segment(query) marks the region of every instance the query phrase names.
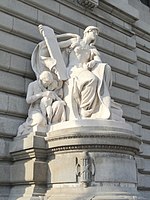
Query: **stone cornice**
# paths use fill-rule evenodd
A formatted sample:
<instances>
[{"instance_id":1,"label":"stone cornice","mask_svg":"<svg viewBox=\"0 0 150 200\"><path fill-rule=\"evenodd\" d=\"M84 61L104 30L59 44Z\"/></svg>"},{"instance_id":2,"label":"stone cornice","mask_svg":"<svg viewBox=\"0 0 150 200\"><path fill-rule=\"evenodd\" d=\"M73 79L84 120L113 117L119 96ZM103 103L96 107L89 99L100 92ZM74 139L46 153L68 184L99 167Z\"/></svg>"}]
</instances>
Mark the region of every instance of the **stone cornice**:
<instances>
[{"instance_id":1,"label":"stone cornice","mask_svg":"<svg viewBox=\"0 0 150 200\"><path fill-rule=\"evenodd\" d=\"M141 141L138 137L134 135L131 128L128 124L124 123L111 121L85 120L79 120L75 121L62 123L61 129L59 126L55 125L51 127L51 131L48 133L46 138L48 146L49 151L52 152L75 150L90 149L90 150L99 151L103 151L120 152L132 154L138 154L139 148ZM90 122L90 128L88 125Z\"/></svg>"},{"instance_id":2,"label":"stone cornice","mask_svg":"<svg viewBox=\"0 0 150 200\"><path fill-rule=\"evenodd\" d=\"M99 4L99 7L107 12L112 14L112 15L116 16L129 23L133 23L138 20L139 20L139 11L135 9L135 8L130 5L129 5L127 1L123 1L109 0L101 0Z\"/></svg>"}]
</instances>

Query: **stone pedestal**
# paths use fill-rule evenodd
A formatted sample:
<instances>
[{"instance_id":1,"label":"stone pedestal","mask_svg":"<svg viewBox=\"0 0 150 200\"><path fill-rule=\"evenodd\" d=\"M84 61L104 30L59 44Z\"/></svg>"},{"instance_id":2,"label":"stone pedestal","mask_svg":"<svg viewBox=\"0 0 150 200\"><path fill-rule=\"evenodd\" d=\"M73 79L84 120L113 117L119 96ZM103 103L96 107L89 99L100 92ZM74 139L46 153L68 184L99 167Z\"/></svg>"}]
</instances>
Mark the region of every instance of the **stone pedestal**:
<instances>
[{"instance_id":1,"label":"stone pedestal","mask_svg":"<svg viewBox=\"0 0 150 200\"><path fill-rule=\"evenodd\" d=\"M45 134L46 133L39 132L35 132L37 133L31 133L30 135L20 136L15 138L10 147L10 153L12 157L13 165L12 163L10 172L11 176L10 181L12 185L12 186L9 197L9 200L40 200L40 196L44 196L46 191L47 185L47 165L46 158L47 160L46 143L44 138Z\"/></svg>"},{"instance_id":2,"label":"stone pedestal","mask_svg":"<svg viewBox=\"0 0 150 200\"><path fill-rule=\"evenodd\" d=\"M12 186L10 194L9 200L114 200L142 200L142 198L137 191L137 173L135 157L139 151L140 139L133 134L131 126L123 122L85 119L86 120L81 120L69 121L54 125L52 125L50 130L47 134L41 132L31 133L30 135L17 137L11 145L10 150L13 162L11 169L11 182Z\"/></svg>"},{"instance_id":3,"label":"stone pedestal","mask_svg":"<svg viewBox=\"0 0 150 200\"><path fill-rule=\"evenodd\" d=\"M135 156L139 151L140 139L136 137L132 131L132 128L127 124L123 122L97 120L93 120L82 120L70 121L55 125L52 126L46 138L48 147L48 189L46 195L46 199L51 200L91 200L128 200L143 199L137 191L137 173Z\"/></svg>"}]
</instances>

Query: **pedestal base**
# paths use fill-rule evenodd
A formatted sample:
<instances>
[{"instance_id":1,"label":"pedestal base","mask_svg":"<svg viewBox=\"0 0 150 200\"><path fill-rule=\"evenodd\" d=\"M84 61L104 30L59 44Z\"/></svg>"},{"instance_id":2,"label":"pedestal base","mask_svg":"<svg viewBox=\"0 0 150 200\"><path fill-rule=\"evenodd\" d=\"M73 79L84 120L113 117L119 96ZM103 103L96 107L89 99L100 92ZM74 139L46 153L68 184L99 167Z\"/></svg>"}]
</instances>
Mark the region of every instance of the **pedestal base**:
<instances>
[{"instance_id":1,"label":"pedestal base","mask_svg":"<svg viewBox=\"0 0 150 200\"><path fill-rule=\"evenodd\" d=\"M78 120L74 121L69 121L54 125L52 125L50 130L47 134L38 132L25 136L16 138L10 147L10 151L13 160L13 164L11 167L11 181L12 185L9 200L144 200L137 191L137 173L135 157L139 150L140 140L132 131L132 127L123 122L110 121L106 120Z\"/></svg>"},{"instance_id":2,"label":"pedestal base","mask_svg":"<svg viewBox=\"0 0 150 200\"><path fill-rule=\"evenodd\" d=\"M45 134L42 132L35 132L37 133L32 133L29 135L27 135L16 137L10 147L10 153L12 157L13 161L13 165L11 166L11 170L10 172L11 176L11 180L12 186L8 200L41 200L40 196L44 196L46 192L47 186L47 164L46 160L47 158L46 143L44 138Z\"/></svg>"},{"instance_id":3,"label":"pedestal base","mask_svg":"<svg viewBox=\"0 0 150 200\"><path fill-rule=\"evenodd\" d=\"M127 192L105 192L101 187L97 187L93 189L90 188L86 189L72 189L68 188L64 189L52 189L51 191L44 200L145 200L144 198L140 196L136 191L134 195L133 193L132 195ZM114 189L112 188L107 188L107 190Z\"/></svg>"},{"instance_id":4,"label":"pedestal base","mask_svg":"<svg viewBox=\"0 0 150 200\"><path fill-rule=\"evenodd\" d=\"M97 200L107 200L111 199L118 200L133 200L137 199L142 200L143 198L138 194L136 184L137 186L137 175L136 162L134 156L139 152L140 139L136 137L132 131L132 127L123 122L100 120L78 120L61 123L61 126L57 125L52 126L50 131L47 135L47 139L49 152L48 167L49 171L48 180L49 188L46 195L48 200Z\"/></svg>"}]
</instances>

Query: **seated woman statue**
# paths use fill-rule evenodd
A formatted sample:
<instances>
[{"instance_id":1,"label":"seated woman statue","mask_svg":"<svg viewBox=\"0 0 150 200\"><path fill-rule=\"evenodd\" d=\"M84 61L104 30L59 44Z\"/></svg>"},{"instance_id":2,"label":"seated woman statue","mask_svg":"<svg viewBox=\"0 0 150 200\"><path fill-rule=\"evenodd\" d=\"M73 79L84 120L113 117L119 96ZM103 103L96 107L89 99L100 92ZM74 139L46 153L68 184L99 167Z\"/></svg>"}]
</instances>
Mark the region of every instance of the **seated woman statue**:
<instances>
[{"instance_id":1,"label":"seated woman statue","mask_svg":"<svg viewBox=\"0 0 150 200\"><path fill-rule=\"evenodd\" d=\"M84 35L82 39L78 34L66 33L59 35L52 34L52 29L48 27L40 25L39 29L45 40L39 44L38 44L33 53L32 58L32 64L33 70L36 68L40 69L45 68L55 74L57 81L62 81L57 77L61 77L62 70L66 70L67 78L63 79L63 83L62 87L63 91L63 98L66 103L66 112L67 120L82 119L86 118L99 119L107 119L122 120L122 110L119 104L117 104L111 99L110 94L110 90L112 83L112 75L110 66L106 63L102 63L99 53L95 46L96 41L96 37L99 33L99 29L94 26L88 26L84 31ZM57 66L59 61L54 55L58 55L60 51L65 64L65 68L60 69L62 65Z\"/></svg>"},{"instance_id":2,"label":"seated woman statue","mask_svg":"<svg viewBox=\"0 0 150 200\"><path fill-rule=\"evenodd\" d=\"M68 80L64 86L64 94L65 100L67 104L69 118L90 118L109 119L122 120L122 111L119 104L117 104L111 99L110 94L110 90L112 83L112 75L110 66L106 63L102 63L99 53L95 46L96 41L96 37L99 33L99 29L94 26L89 26L84 30L84 34L83 39L79 36L72 38L68 40L59 42L60 48L68 54L68 62L66 63L68 76ZM56 37L61 38L61 35ZM77 105L75 108L75 103Z\"/></svg>"}]
</instances>

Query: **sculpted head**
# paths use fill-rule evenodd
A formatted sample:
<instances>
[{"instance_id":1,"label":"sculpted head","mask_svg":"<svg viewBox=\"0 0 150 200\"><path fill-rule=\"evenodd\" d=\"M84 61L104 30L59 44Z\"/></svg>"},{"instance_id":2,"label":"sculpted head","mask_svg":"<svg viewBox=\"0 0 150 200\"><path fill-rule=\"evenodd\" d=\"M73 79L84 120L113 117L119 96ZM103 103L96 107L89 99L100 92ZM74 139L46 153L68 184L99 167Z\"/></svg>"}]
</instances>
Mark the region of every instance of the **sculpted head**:
<instances>
[{"instance_id":1,"label":"sculpted head","mask_svg":"<svg viewBox=\"0 0 150 200\"><path fill-rule=\"evenodd\" d=\"M47 71L43 71L40 75L39 78L41 82L44 87L47 87L51 85L53 81L53 77L51 73L52 72Z\"/></svg>"},{"instance_id":2,"label":"sculpted head","mask_svg":"<svg viewBox=\"0 0 150 200\"><path fill-rule=\"evenodd\" d=\"M88 26L84 31L84 38L85 38L87 39L92 41L89 43L95 43L96 39L97 34L98 36L99 30L97 27L93 26Z\"/></svg>"}]
</instances>

